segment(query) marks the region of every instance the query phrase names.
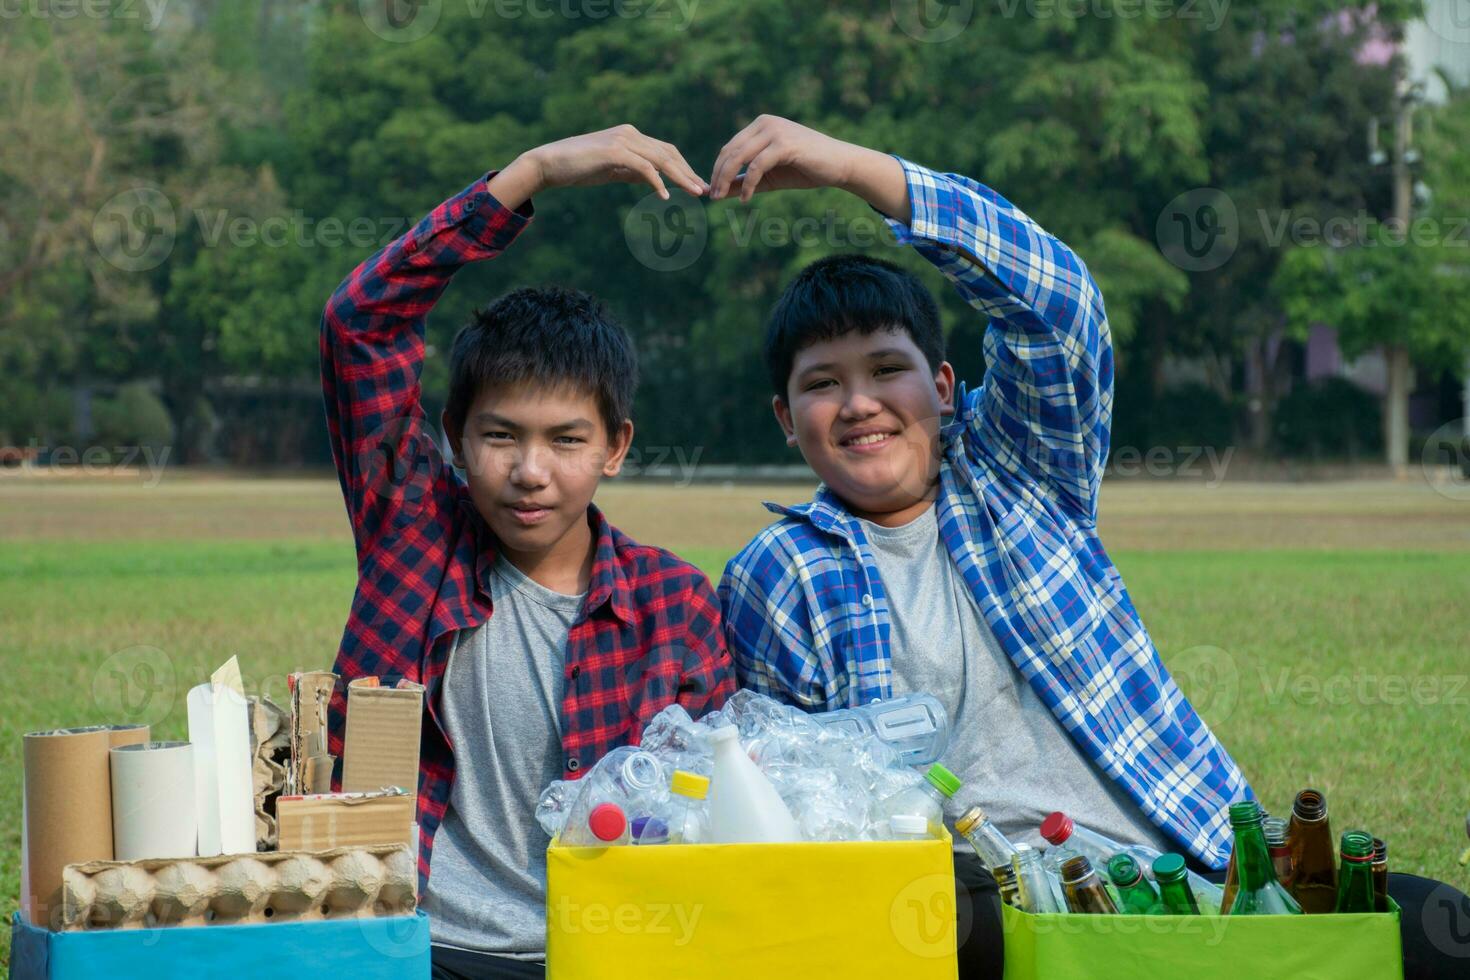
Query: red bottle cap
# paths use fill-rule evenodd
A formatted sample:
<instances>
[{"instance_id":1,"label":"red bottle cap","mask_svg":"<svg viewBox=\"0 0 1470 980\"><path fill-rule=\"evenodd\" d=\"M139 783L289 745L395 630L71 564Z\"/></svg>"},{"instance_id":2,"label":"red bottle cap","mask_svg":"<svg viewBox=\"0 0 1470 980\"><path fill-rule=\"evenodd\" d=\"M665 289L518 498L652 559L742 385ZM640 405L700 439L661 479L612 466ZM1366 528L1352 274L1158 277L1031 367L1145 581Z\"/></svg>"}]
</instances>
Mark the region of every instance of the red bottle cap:
<instances>
[{"instance_id":1,"label":"red bottle cap","mask_svg":"<svg viewBox=\"0 0 1470 980\"><path fill-rule=\"evenodd\" d=\"M593 808L588 817L588 825L594 836L603 841L613 841L621 837L627 826L626 818L620 807L612 803L602 803Z\"/></svg>"},{"instance_id":2,"label":"red bottle cap","mask_svg":"<svg viewBox=\"0 0 1470 980\"><path fill-rule=\"evenodd\" d=\"M1052 845L1060 845L1072 835L1074 827L1073 821L1062 812L1058 811L1050 814L1042 823L1040 827L1040 835Z\"/></svg>"}]
</instances>

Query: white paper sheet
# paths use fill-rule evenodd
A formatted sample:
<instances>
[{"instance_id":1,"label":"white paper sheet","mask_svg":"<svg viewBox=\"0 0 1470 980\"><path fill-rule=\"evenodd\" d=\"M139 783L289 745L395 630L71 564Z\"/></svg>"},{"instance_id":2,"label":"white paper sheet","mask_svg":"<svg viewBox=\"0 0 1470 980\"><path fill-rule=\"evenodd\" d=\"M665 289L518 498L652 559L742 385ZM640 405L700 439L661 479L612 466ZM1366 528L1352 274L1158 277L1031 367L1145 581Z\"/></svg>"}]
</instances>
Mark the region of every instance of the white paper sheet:
<instances>
[{"instance_id":1,"label":"white paper sheet","mask_svg":"<svg viewBox=\"0 0 1470 980\"><path fill-rule=\"evenodd\" d=\"M233 657L213 675L211 682L191 688L187 700L190 740L193 745L199 856L255 852L254 798L248 714L237 659Z\"/></svg>"}]
</instances>

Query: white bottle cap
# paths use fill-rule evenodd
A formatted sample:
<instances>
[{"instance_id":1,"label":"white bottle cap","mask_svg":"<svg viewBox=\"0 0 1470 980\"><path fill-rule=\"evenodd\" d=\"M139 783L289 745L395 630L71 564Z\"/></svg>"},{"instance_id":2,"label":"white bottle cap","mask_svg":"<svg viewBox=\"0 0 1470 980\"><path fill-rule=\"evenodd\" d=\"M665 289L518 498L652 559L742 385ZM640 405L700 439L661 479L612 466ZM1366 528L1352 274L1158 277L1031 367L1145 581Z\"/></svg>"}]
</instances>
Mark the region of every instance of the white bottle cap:
<instances>
[{"instance_id":1,"label":"white bottle cap","mask_svg":"<svg viewBox=\"0 0 1470 980\"><path fill-rule=\"evenodd\" d=\"M919 835L928 833L928 821L922 816L911 814L901 814L892 816L889 821L892 832L899 834Z\"/></svg>"}]
</instances>

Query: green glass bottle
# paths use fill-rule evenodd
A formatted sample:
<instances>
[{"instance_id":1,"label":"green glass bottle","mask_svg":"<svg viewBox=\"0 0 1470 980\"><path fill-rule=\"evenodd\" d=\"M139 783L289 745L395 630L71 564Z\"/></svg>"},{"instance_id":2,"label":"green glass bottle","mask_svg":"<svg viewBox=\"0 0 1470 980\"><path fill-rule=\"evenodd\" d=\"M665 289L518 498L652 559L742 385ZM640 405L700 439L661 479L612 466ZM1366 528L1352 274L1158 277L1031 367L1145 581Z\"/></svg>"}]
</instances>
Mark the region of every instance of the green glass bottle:
<instances>
[{"instance_id":1,"label":"green glass bottle","mask_svg":"<svg viewBox=\"0 0 1470 980\"><path fill-rule=\"evenodd\" d=\"M1278 914L1301 914L1302 908L1291 895L1277 880L1265 840L1260 806L1252 800L1231 804L1229 811L1231 824L1234 831L1239 887L1228 914L1235 915Z\"/></svg>"},{"instance_id":2,"label":"green glass bottle","mask_svg":"<svg viewBox=\"0 0 1470 980\"><path fill-rule=\"evenodd\" d=\"M1339 913L1374 912L1376 907L1372 868L1375 850L1372 836L1365 831L1349 830L1341 836L1341 865L1338 876L1338 890L1335 911Z\"/></svg>"},{"instance_id":3,"label":"green glass bottle","mask_svg":"<svg viewBox=\"0 0 1470 980\"><path fill-rule=\"evenodd\" d=\"M1070 912L1094 914L1117 914L1119 910L1087 857L1078 855L1065 860L1060 868L1066 902Z\"/></svg>"},{"instance_id":4,"label":"green glass bottle","mask_svg":"<svg viewBox=\"0 0 1470 980\"><path fill-rule=\"evenodd\" d=\"M1118 890L1120 910L1123 914L1163 914L1164 910L1161 904L1159 895L1153 884L1144 876L1142 868L1133 856L1125 852L1116 854L1109 859L1106 867L1108 875Z\"/></svg>"},{"instance_id":5,"label":"green glass bottle","mask_svg":"<svg viewBox=\"0 0 1470 980\"><path fill-rule=\"evenodd\" d=\"M1154 861L1152 866L1160 897L1160 902L1164 914L1177 915L1200 915L1198 902L1190 885L1185 859L1175 852L1162 855Z\"/></svg>"}]
</instances>

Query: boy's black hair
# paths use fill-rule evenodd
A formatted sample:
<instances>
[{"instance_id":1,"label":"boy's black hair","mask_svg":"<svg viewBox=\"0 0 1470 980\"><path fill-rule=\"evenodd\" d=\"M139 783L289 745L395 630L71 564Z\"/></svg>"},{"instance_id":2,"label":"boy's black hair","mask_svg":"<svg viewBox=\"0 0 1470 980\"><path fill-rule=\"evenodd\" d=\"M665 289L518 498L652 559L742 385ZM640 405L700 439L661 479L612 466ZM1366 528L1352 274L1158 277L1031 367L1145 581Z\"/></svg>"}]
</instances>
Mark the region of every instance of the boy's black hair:
<instances>
[{"instance_id":1,"label":"boy's black hair","mask_svg":"<svg viewBox=\"0 0 1470 980\"><path fill-rule=\"evenodd\" d=\"M470 405L484 388L530 382L549 387L565 386L594 395L610 438L630 416L637 383L637 357L628 333L595 297L576 289L548 286L514 289L481 311L457 334L452 347L446 417L452 432L462 433Z\"/></svg>"},{"instance_id":2,"label":"boy's black hair","mask_svg":"<svg viewBox=\"0 0 1470 980\"><path fill-rule=\"evenodd\" d=\"M945 359L945 345L937 304L929 290L915 275L886 260L859 254L839 254L820 259L805 267L786 288L768 316L764 353L774 392L784 400L796 354L809 345L855 332L865 335L883 330L900 329L908 332L934 372Z\"/></svg>"}]
</instances>

